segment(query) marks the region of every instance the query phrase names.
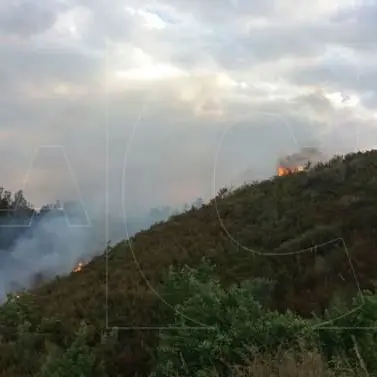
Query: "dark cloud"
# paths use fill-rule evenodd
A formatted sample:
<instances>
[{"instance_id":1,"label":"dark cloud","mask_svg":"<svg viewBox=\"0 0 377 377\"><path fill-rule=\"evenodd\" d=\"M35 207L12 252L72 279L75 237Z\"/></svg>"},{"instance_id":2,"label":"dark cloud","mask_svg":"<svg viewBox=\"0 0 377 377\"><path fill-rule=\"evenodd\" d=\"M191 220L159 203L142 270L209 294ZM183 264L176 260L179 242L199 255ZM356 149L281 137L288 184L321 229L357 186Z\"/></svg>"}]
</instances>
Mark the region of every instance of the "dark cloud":
<instances>
[{"instance_id":1,"label":"dark cloud","mask_svg":"<svg viewBox=\"0 0 377 377\"><path fill-rule=\"evenodd\" d=\"M0 75L6 79L1 81L0 86L6 85L6 89L14 90L18 85L29 81L38 85L47 82L62 81L71 83L82 84L87 83L91 80L100 80L102 74L104 78L104 71L105 53L96 55L70 48L57 48L53 49L49 48L25 47L16 47L9 46L5 47L0 47Z\"/></svg>"},{"instance_id":2,"label":"dark cloud","mask_svg":"<svg viewBox=\"0 0 377 377\"><path fill-rule=\"evenodd\" d=\"M15 35L26 37L45 31L53 25L56 20L59 13L64 10L68 9L68 5L62 1L53 0L49 1L17 0L3 0L0 5L0 32L4 34Z\"/></svg>"},{"instance_id":3,"label":"dark cloud","mask_svg":"<svg viewBox=\"0 0 377 377\"><path fill-rule=\"evenodd\" d=\"M364 49L375 48L376 43L375 38L377 27L375 21L377 14L377 3L363 2L365 3L360 3L353 7L342 10L333 15L331 19L333 27L330 30L330 38L336 39L340 43L351 43L360 48Z\"/></svg>"},{"instance_id":4,"label":"dark cloud","mask_svg":"<svg viewBox=\"0 0 377 377\"><path fill-rule=\"evenodd\" d=\"M366 56L363 62L351 64L351 62L343 61L332 63L331 62L327 63L304 67L293 72L291 78L300 85L305 84L331 87L335 90L344 90L342 91L353 90L362 93L370 91L375 91L377 88L377 67L372 63L376 61L376 56Z\"/></svg>"},{"instance_id":5,"label":"dark cloud","mask_svg":"<svg viewBox=\"0 0 377 377\"><path fill-rule=\"evenodd\" d=\"M273 1L269 2L258 0L249 1L245 0L210 0L206 2L185 0L174 0L169 2L170 5L177 8L180 12L186 12L192 14L195 19L205 23L236 23L239 16L247 14L255 16L268 16L275 15L279 10L276 5L278 2Z\"/></svg>"}]
</instances>

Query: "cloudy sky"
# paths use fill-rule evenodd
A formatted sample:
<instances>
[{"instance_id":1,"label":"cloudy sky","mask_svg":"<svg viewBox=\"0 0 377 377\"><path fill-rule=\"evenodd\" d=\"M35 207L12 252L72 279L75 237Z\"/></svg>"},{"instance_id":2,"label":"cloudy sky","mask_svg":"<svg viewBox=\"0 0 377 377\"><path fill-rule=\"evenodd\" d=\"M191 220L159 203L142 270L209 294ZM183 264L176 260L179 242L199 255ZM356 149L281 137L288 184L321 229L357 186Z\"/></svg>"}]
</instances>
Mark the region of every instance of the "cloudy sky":
<instances>
[{"instance_id":1,"label":"cloudy sky","mask_svg":"<svg viewBox=\"0 0 377 377\"><path fill-rule=\"evenodd\" d=\"M377 3L372 1L230 0L172 0L168 1L124 0L0 0L0 128L1 184L11 191L24 187L28 199L37 206L52 200L69 198L86 200L104 197L107 191L112 206L119 209L123 198L130 210L136 211L160 204L180 204L200 196L207 198L213 195L213 179L217 188L227 183L272 176L278 156L295 152L303 146L317 146L329 154L372 148L377 141L376 124L377 50L375 46Z\"/></svg>"}]
</instances>

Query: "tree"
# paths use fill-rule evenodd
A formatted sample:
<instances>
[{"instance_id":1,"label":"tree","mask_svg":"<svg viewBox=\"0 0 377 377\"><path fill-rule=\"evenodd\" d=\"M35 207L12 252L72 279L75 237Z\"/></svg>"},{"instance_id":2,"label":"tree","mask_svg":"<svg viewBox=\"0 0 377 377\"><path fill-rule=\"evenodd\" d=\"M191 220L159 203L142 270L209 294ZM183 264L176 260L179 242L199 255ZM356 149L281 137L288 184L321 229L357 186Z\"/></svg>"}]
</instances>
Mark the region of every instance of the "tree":
<instances>
[{"instance_id":1,"label":"tree","mask_svg":"<svg viewBox=\"0 0 377 377\"><path fill-rule=\"evenodd\" d=\"M215 376L226 376L230 374L229 365L241 364L255 353L273 351L280 346L291 347L298 346L298 339L305 340L308 347L315 345L316 334L311 329L308 321L302 319L290 312L283 314L276 312L271 312L264 308L263 302L270 297L273 285L271 281L264 279L257 279L224 289L213 274L213 267L205 263L198 269L193 269L186 267L179 271L170 270L169 278L161 292L176 311L174 325L175 329L160 334L160 342L155 356L156 366L151 377L169 377L175 375L191 377L196 376L210 376L215 368ZM202 330L187 331L187 327L202 325Z\"/></svg>"},{"instance_id":2,"label":"tree","mask_svg":"<svg viewBox=\"0 0 377 377\"><path fill-rule=\"evenodd\" d=\"M92 349L86 344L87 332L87 326L83 323L82 323L71 346L65 351L61 353L55 349L49 354L38 375L38 377L107 377L101 364L100 366L97 361Z\"/></svg>"}]
</instances>

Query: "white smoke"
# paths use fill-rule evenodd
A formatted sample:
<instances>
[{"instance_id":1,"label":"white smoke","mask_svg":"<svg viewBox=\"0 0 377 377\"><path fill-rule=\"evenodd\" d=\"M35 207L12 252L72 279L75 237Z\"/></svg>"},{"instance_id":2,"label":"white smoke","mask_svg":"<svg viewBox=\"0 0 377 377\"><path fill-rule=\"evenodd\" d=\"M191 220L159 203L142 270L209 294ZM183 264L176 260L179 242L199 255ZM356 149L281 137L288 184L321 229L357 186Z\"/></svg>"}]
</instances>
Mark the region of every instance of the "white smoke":
<instances>
[{"instance_id":1,"label":"white smoke","mask_svg":"<svg viewBox=\"0 0 377 377\"><path fill-rule=\"evenodd\" d=\"M326 161L327 159L326 155L317 148L315 147L303 147L297 152L287 156L280 158L277 165L286 168L294 168L298 166L304 166L310 162L313 166L314 165L320 162Z\"/></svg>"},{"instance_id":2,"label":"white smoke","mask_svg":"<svg viewBox=\"0 0 377 377\"><path fill-rule=\"evenodd\" d=\"M45 214L39 222L34 218L30 224L30 228L16 240L10 249L0 251L0 303L5 299L7 293L31 288L39 276L44 280L49 280L59 275L65 275L71 272L79 261L88 262L95 256L103 253L109 240L113 244L131 236L142 229L146 229L157 220L149 214L138 217L128 218L125 226L124 218L110 218L107 226L104 212L93 205L89 224L87 218L77 211L69 214L65 212L53 211ZM166 213L160 220L167 219L170 213Z\"/></svg>"}]
</instances>

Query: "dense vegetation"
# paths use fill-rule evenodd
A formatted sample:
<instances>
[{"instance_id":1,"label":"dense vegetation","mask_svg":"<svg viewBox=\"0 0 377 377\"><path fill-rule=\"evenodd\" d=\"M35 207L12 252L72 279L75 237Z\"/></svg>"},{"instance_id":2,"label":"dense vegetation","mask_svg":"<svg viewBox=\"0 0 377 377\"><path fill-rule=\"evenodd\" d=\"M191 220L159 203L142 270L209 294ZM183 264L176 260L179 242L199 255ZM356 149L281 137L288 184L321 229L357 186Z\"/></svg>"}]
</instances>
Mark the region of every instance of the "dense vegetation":
<instances>
[{"instance_id":1,"label":"dense vegetation","mask_svg":"<svg viewBox=\"0 0 377 377\"><path fill-rule=\"evenodd\" d=\"M377 236L377 150L335 157L327 163L318 165L305 171L241 187L231 191L224 189L210 203L174 216L107 250L104 255L96 258L80 272L59 278L19 297L11 296L0 309L0 375L5 377L44 376L124 376L145 375L160 376L323 376L377 375L377 356L374 350L376 335L373 329L377 320L377 298L374 294L377 262L374 254ZM187 329L194 326L202 329Z\"/></svg>"}]
</instances>

